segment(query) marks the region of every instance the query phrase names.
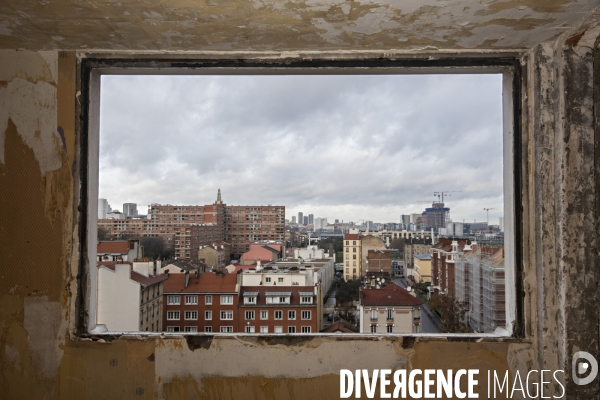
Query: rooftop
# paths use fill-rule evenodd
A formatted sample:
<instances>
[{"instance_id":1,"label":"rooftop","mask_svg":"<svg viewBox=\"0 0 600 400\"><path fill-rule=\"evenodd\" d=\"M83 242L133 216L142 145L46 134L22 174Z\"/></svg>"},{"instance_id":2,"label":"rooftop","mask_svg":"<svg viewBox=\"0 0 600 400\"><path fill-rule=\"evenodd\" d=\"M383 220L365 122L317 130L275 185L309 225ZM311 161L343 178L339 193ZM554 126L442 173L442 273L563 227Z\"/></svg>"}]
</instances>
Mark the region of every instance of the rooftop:
<instances>
[{"instance_id":1,"label":"rooftop","mask_svg":"<svg viewBox=\"0 0 600 400\"><path fill-rule=\"evenodd\" d=\"M391 283L379 289L374 288L372 289L361 289L360 297L360 301L363 306L414 306L423 304L423 302L420 298L412 296L407 290L393 283Z\"/></svg>"},{"instance_id":2,"label":"rooftop","mask_svg":"<svg viewBox=\"0 0 600 400\"><path fill-rule=\"evenodd\" d=\"M132 248L133 242L125 241L99 241L97 247L97 254L127 254Z\"/></svg>"},{"instance_id":3,"label":"rooftop","mask_svg":"<svg viewBox=\"0 0 600 400\"><path fill-rule=\"evenodd\" d=\"M199 274L197 279L194 274L190 274L188 288L185 287L185 280L186 274L170 274L165 282L163 286L163 293L232 293L236 292L237 280L236 274L223 274L219 275L212 273Z\"/></svg>"},{"instance_id":4,"label":"rooftop","mask_svg":"<svg viewBox=\"0 0 600 400\"><path fill-rule=\"evenodd\" d=\"M132 270L131 271L130 278L134 281L144 286L150 286L163 281L167 280L168 276L164 275L152 275L147 277ZM98 266L106 268L115 271L116 266L117 264L121 265L128 264L132 269L132 263L128 262L98 262Z\"/></svg>"}]
</instances>

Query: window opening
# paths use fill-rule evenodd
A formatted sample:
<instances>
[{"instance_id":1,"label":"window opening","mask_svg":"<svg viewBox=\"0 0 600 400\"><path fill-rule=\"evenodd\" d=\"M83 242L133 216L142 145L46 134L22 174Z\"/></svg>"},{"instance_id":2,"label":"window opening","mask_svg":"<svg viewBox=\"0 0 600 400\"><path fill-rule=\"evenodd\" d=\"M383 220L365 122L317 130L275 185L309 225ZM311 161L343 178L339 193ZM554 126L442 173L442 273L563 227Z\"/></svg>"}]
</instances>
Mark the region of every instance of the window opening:
<instances>
[{"instance_id":1,"label":"window opening","mask_svg":"<svg viewBox=\"0 0 600 400\"><path fill-rule=\"evenodd\" d=\"M413 312L412 332L421 332L430 313L420 313L423 307L435 309L433 314L455 313L466 315L458 326L450 327L451 332L508 334L511 323L520 306L513 296L519 286L514 286L515 252L514 222L516 214L513 210L514 183L511 176L514 160L511 134L513 127L502 127L502 121L510 121L512 100L504 99L505 115L496 111L494 122L486 125L481 115L457 117L455 113L448 113L449 122L433 128L434 135L420 148L425 156L436 155L437 173L441 175L451 168L481 170L482 165L492 189L481 189L478 195L462 189L432 191L433 199L422 201L414 197L402 205L406 210L419 202L430 202L430 206L420 205L412 208L426 208L421 212L395 213L401 217L397 222L378 222L373 220L387 221L378 216L370 220L356 218L352 223L334 222L309 214L305 216L300 212L295 223L289 220L284 206L276 206L277 212L256 207L246 207L244 211L234 208L220 216L217 212L215 222L208 222L208 217L192 206L170 206L166 212L159 203L146 204L148 214L143 219L131 204L121 212L112 212L107 202L100 198L98 212L98 234L104 229L112 239L126 239L130 251L117 256L102 253L98 245L98 270L103 272L104 260L116 260L116 264L128 262L133 271L152 277L159 277L157 263L140 265L141 248L150 249L149 240L164 231L163 241L175 247L168 249L178 258L194 260L200 257L192 251L194 240L203 235L206 241L212 224L220 229L219 220L243 215L245 221L253 221L243 226L250 232L244 239L257 243L276 242L286 231L294 233L290 243L298 242L311 247L311 232L326 234L331 226L333 234L339 228L343 239L347 235L356 235L350 240L340 240L339 252L332 246L331 255L339 255L340 264L352 243L353 276L347 267L344 275L341 263L336 276L342 281L359 280L360 291L379 290L404 282L403 289L414 292L423 303L411 305L419 312ZM393 142L401 137L407 142L400 152L410 148L415 137L398 135L403 130L391 124L378 135ZM469 138L470 156L448 159L448 167L442 167L444 161L436 150L441 147L460 153L465 147L465 138ZM313 297L295 295L291 297L274 294L266 299L267 304L290 304L294 297L301 304L312 304ZM180 320L180 312L168 310L169 306L180 306L180 296L163 294L167 297L166 305L159 311L168 320ZM234 313L241 312L233 305L239 295L217 295L221 296L219 305L234 306L234 310L220 311L221 320L233 320ZM468 183L487 183L481 176L471 176L471 182L460 181L463 174L449 175L445 181L468 188ZM140 287L142 303L160 296L162 284L148 288ZM511 88L510 73L496 71L497 87ZM227 227L227 233L218 233L218 237L232 243L241 241L242 237ZM281 291L286 287L284 277L278 276L275 284L271 277L265 277L264 282ZM377 150L373 142L350 142L357 149ZM198 295L184 295L184 306L198 306ZM407 113L410 121L418 128L427 131L427 123ZM184 310L184 320L198 320L198 311ZM475 217L472 222L449 216L451 207L454 215L465 216L470 212ZM301 318L306 321L316 317L311 311L301 311ZM219 190L213 209L219 209L224 203ZM479 141L492 148L491 152L477 151ZM382 98L380 90L378 99L383 108L394 103ZM295 256L305 262L313 257L309 253ZM252 252L248 243L238 243L238 248ZM246 297L244 304L255 304L257 297ZM146 315L145 321L149 322L150 310L140 310L140 316ZM467 94L470 88L468 84L455 86ZM494 99L501 110L503 98L501 94ZM274 319L283 319L283 311L274 311ZM387 308L387 321L394 321L392 310ZM205 295L205 305L212 305L212 295ZM468 76L472 81L489 75L480 74ZM437 94L445 85L440 79L435 89ZM340 210L351 213L353 204L346 208L335 207ZM484 100L470 105L478 106L490 97L484 92ZM220 332L230 332L235 327L221 327ZM322 213L326 207L314 204L314 208ZM167 326L166 331L179 331L179 327ZM468 206L477 200L485 207ZM101 316L100 305L91 315ZM370 320L375 321L379 317L372 310ZM278 266L270 267L267 263L274 273L282 272ZM287 319L295 319L295 312L289 311ZM297 227L309 227L313 230L307 233ZM375 92L374 76L368 76ZM393 333L392 325L387 325L386 333ZM377 332L377 324L369 326L372 332ZM284 327L275 327L275 333L281 333ZM267 314L261 311L261 319L269 319ZM212 318L212 314L206 311L205 320ZM389 146L380 150L385 157ZM176 226L165 221L180 221ZM191 332L193 327L184 327L184 331ZM113 172L109 165L106 177ZM340 76L327 76L332 81ZM415 160L415 168L420 165L420 160ZM459 120L466 121L466 130ZM264 226L267 231L257 235ZM394 172L387 169L388 178ZM496 217L498 225L490 221ZM291 286L299 284L292 279ZM361 317L369 314L357 312ZM257 267L262 267L260 257ZM298 268L306 271L307 266ZM486 211L484 219L481 210ZM502 168L502 163L510 165Z\"/></svg>"}]
</instances>

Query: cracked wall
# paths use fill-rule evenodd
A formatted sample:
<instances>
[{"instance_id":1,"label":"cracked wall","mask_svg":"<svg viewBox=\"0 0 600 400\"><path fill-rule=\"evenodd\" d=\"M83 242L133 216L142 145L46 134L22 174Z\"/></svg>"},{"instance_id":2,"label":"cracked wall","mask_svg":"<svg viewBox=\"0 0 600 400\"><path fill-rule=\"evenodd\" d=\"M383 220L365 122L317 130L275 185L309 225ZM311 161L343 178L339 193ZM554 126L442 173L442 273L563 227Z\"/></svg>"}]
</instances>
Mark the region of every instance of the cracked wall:
<instances>
[{"instance_id":1,"label":"cracked wall","mask_svg":"<svg viewBox=\"0 0 600 400\"><path fill-rule=\"evenodd\" d=\"M593 101L593 51L599 32L597 16L593 14L554 40L538 44L523 54L523 201L525 338L517 340L451 340L420 338L313 338L294 341L285 338L237 337L187 340L179 338L143 339L130 336L112 340L79 340L70 334L74 328L78 243L77 235L79 175L76 127L76 59L74 52L0 50L0 253L2 257L0 279L0 397L13 399L128 398L220 398L293 399L338 398L340 368L477 368L525 374L531 369L570 369L571 354L580 349L599 356L598 333L599 310L596 195L598 175L595 148ZM364 43L352 36L373 22L364 22L342 44L357 52L378 46L377 32L370 32ZM568 398L597 398L600 392L599 381L585 387L574 386L567 374ZM307 36L307 50L330 50L329 41ZM354 12L345 2L338 2L339 10L327 17L333 21ZM539 12L549 12L563 2L529 2ZM304 42L279 42L267 35L265 40L291 51ZM241 38L230 36L237 49L256 49ZM103 48L103 30L97 33L96 48ZM139 49L146 41L126 44L129 50ZM503 11L514 2L494 2ZM320 2L307 2L314 12L319 12ZM287 3L271 3L267 6L284 10ZM356 19L374 14L360 11ZM160 17L149 13L147 20ZM64 40L74 40L64 33Z\"/></svg>"}]
</instances>

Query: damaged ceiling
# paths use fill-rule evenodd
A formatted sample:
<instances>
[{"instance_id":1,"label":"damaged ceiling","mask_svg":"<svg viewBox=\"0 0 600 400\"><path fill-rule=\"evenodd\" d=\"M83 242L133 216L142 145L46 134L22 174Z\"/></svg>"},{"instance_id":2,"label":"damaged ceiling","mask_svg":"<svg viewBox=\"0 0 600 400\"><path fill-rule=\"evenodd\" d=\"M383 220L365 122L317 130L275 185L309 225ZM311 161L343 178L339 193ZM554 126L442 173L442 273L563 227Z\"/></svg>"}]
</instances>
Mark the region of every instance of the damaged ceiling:
<instances>
[{"instance_id":1,"label":"damaged ceiling","mask_svg":"<svg viewBox=\"0 0 600 400\"><path fill-rule=\"evenodd\" d=\"M232 2L217 0L122 1L44 0L25 2L18 0L3 0L0 6L0 47L7 49L117 50L140 51L218 51L343 50L357 48L364 50L469 50L473 49L510 50L528 49L541 42L552 39L574 26L600 4L598 0L384 0L377 1L313 0L298 1L254 0Z\"/></svg>"}]
</instances>

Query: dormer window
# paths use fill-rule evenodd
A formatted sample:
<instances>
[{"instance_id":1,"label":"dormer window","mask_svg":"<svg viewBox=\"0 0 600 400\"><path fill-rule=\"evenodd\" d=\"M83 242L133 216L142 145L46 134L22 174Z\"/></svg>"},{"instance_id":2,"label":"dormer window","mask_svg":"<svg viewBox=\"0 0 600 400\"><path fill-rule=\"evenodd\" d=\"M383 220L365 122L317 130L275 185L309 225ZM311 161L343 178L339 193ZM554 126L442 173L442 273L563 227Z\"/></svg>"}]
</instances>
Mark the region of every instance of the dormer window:
<instances>
[{"instance_id":1,"label":"dormer window","mask_svg":"<svg viewBox=\"0 0 600 400\"><path fill-rule=\"evenodd\" d=\"M252 293L246 293L244 296L244 304L256 304L256 294Z\"/></svg>"},{"instance_id":2,"label":"dormer window","mask_svg":"<svg viewBox=\"0 0 600 400\"><path fill-rule=\"evenodd\" d=\"M312 302L312 297L301 297L301 303L304 304L311 304Z\"/></svg>"}]
</instances>

